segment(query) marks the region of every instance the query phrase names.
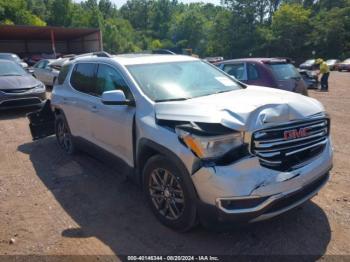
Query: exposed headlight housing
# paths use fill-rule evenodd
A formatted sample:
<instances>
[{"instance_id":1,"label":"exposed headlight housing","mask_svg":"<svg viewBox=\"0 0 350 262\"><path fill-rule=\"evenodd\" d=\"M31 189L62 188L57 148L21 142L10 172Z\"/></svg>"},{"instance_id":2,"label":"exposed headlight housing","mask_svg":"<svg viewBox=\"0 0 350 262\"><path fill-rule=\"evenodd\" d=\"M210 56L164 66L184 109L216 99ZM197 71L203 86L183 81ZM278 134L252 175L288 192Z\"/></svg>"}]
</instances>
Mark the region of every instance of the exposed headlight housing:
<instances>
[{"instance_id":1,"label":"exposed headlight housing","mask_svg":"<svg viewBox=\"0 0 350 262\"><path fill-rule=\"evenodd\" d=\"M45 86L43 83L41 83L37 85L32 89L34 92L41 91L45 90L46 87Z\"/></svg>"},{"instance_id":2,"label":"exposed headlight housing","mask_svg":"<svg viewBox=\"0 0 350 262\"><path fill-rule=\"evenodd\" d=\"M202 159L207 160L219 158L223 156L230 151L243 145L244 141L244 134L241 132L234 132L230 134L210 136L201 136L193 134L187 131L183 130L179 128L176 128L176 132L179 137L188 148L192 150L196 156Z\"/></svg>"}]
</instances>

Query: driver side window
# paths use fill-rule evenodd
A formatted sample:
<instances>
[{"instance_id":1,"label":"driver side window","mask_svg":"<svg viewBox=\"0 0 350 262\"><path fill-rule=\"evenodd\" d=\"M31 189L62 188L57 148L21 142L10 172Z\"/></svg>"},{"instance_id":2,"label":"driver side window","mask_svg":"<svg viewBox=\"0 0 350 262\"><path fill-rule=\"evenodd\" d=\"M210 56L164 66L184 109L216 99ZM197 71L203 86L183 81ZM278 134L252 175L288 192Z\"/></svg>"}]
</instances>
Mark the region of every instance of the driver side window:
<instances>
[{"instance_id":1,"label":"driver side window","mask_svg":"<svg viewBox=\"0 0 350 262\"><path fill-rule=\"evenodd\" d=\"M101 64L99 64L97 73L96 78L96 95L101 96L103 92L107 91L118 90L122 90L124 93L127 99L132 99L132 96L130 91L128 87L123 78L119 72L113 68L107 65Z\"/></svg>"}]
</instances>

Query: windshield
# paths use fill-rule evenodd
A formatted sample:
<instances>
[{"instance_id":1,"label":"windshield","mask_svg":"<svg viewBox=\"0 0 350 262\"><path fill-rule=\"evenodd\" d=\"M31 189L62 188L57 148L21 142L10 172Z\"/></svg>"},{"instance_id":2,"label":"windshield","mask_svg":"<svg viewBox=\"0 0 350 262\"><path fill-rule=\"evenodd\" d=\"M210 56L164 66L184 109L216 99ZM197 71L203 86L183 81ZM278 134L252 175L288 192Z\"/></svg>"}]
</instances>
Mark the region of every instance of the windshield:
<instances>
[{"instance_id":1,"label":"windshield","mask_svg":"<svg viewBox=\"0 0 350 262\"><path fill-rule=\"evenodd\" d=\"M272 69L273 73L277 80L300 79L300 74L292 64L270 64L270 68Z\"/></svg>"},{"instance_id":2,"label":"windshield","mask_svg":"<svg viewBox=\"0 0 350 262\"><path fill-rule=\"evenodd\" d=\"M4 62L0 62L0 76L16 76L25 75L26 73L22 67L17 64L13 62L9 62L3 61Z\"/></svg>"},{"instance_id":3,"label":"windshield","mask_svg":"<svg viewBox=\"0 0 350 262\"><path fill-rule=\"evenodd\" d=\"M13 54L0 54L0 59L2 59L14 61L18 63L20 62L20 59L17 55Z\"/></svg>"},{"instance_id":4,"label":"windshield","mask_svg":"<svg viewBox=\"0 0 350 262\"><path fill-rule=\"evenodd\" d=\"M157 102L172 100L182 100L219 93L240 89L242 87L232 79L223 73L218 69L201 61L193 61L189 62L176 62L152 64L132 65L127 68L138 83L145 94L151 99Z\"/></svg>"},{"instance_id":5,"label":"windshield","mask_svg":"<svg viewBox=\"0 0 350 262\"><path fill-rule=\"evenodd\" d=\"M349 64L350 63L350 59L346 59L343 63Z\"/></svg>"},{"instance_id":6,"label":"windshield","mask_svg":"<svg viewBox=\"0 0 350 262\"><path fill-rule=\"evenodd\" d=\"M326 63L329 64L336 63L338 61L336 60L327 60Z\"/></svg>"},{"instance_id":7,"label":"windshield","mask_svg":"<svg viewBox=\"0 0 350 262\"><path fill-rule=\"evenodd\" d=\"M313 64L316 62L314 61L316 60L313 59L305 61L305 64Z\"/></svg>"}]
</instances>

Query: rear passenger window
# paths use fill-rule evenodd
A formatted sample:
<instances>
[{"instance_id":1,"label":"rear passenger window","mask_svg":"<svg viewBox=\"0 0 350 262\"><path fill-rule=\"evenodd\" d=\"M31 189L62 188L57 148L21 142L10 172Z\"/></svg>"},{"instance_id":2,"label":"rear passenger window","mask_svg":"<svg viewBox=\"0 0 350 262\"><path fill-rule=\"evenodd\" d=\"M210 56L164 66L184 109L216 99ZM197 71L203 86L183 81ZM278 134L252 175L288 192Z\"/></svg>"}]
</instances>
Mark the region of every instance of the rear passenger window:
<instances>
[{"instance_id":1,"label":"rear passenger window","mask_svg":"<svg viewBox=\"0 0 350 262\"><path fill-rule=\"evenodd\" d=\"M248 76L248 80L255 80L259 79L259 75L258 70L255 64L250 64L249 62L247 66Z\"/></svg>"},{"instance_id":2,"label":"rear passenger window","mask_svg":"<svg viewBox=\"0 0 350 262\"><path fill-rule=\"evenodd\" d=\"M58 84L61 85L63 84L69 71L70 67L70 65L66 65L62 67L58 76Z\"/></svg>"},{"instance_id":3,"label":"rear passenger window","mask_svg":"<svg viewBox=\"0 0 350 262\"><path fill-rule=\"evenodd\" d=\"M245 68L244 63L240 63L238 64L228 64L224 65L224 66L223 70L228 74L235 77L236 79L241 80L246 80L245 77Z\"/></svg>"},{"instance_id":4,"label":"rear passenger window","mask_svg":"<svg viewBox=\"0 0 350 262\"><path fill-rule=\"evenodd\" d=\"M81 92L94 95L95 93L94 87L95 83L94 79L96 68L96 64L85 63L82 63L75 65L70 81L72 86L77 90Z\"/></svg>"},{"instance_id":5,"label":"rear passenger window","mask_svg":"<svg viewBox=\"0 0 350 262\"><path fill-rule=\"evenodd\" d=\"M116 70L108 65L101 64L98 66L98 70L96 80L96 95L101 96L103 92L108 91L117 90L121 90L125 93L126 98L131 99L131 95L130 91L121 74Z\"/></svg>"}]
</instances>

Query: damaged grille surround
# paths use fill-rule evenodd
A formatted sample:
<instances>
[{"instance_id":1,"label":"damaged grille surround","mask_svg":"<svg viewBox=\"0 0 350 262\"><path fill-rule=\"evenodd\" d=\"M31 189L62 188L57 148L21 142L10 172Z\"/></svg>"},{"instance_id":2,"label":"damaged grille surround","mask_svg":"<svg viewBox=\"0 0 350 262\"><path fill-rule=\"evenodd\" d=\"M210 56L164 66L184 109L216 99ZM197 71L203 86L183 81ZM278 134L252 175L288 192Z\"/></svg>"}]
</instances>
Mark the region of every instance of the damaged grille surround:
<instances>
[{"instance_id":1,"label":"damaged grille surround","mask_svg":"<svg viewBox=\"0 0 350 262\"><path fill-rule=\"evenodd\" d=\"M297 168L299 168L304 164L321 153L327 144L330 131L330 119L327 117L304 120L267 128L253 132L251 138L250 152L257 157L258 157L261 165L268 168L280 171L288 171Z\"/></svg>"}]
</instances>

